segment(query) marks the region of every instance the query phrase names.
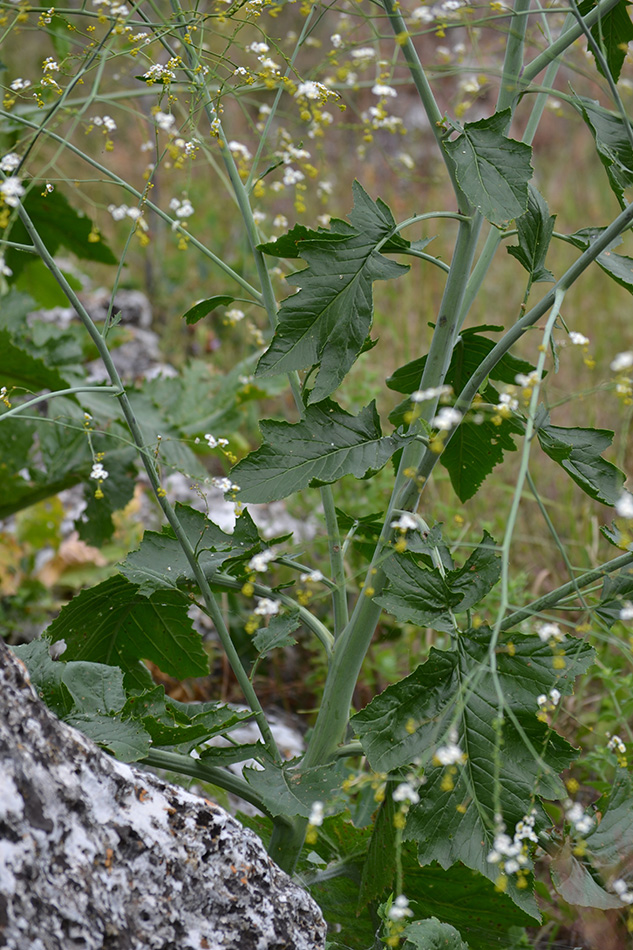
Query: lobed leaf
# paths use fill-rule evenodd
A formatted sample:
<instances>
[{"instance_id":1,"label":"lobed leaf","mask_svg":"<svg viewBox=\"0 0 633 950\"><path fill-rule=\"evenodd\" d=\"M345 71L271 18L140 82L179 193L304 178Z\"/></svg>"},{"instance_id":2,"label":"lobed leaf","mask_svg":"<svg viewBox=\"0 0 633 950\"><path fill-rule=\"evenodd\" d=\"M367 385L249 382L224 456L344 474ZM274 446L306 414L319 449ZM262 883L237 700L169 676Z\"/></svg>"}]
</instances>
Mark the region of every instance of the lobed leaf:
<instances>
[{"instance_id":1,"label":"lobed leaf","mask_svg":"<svg viewBox=\"0 0 633 950\"><path fill-rule=\"evenodd\" d=\"M528 273L532 282L547 281L554 281L554 276L545 266L545 261L554 229L555 215L550 215L547 203L536 188L529 183L528 188L528 202L527 211L516 220L519 244L507 246L507 252L518 260Z\"/></svg>"},{"instance_id":2,"label":"lobed leaf","mask_svg":"<svg viewBox=\"0 0 633 950\"><path fill-rule=\"evenodd\" d=\"M545 422L538 425L537 434L541 447L545 453L567 471L571 478L593 499L607 505L614 506L621 495L625 476L616 466L601 457L601 453L610 446L613 438L613 432L609 430L582 428L578 427L568 428L549 425L549 415L545 415Z\"/></svg>"},{"instance_id":3,"label":"lobed leaf","mask_svg":"<svg viewBox=\"0 0 633 950\"><path fill-rule=\"evenodd\" d=\"M314 386L308 397L309 404L320 403L337 388L364 347L373 319L373 281L399 277L409 269L384 257L377 249L394 231L395 221L385 203L372 201L358 182L353 182L354 207L349 216L351 224L335 219L330 233L310 232L309 239L298 240L298 234L281 245L282 252L287 245L294 245L308 266L290 279L301 288L298 292L284 301L279 312L279 321L274 338L258 364L257 376L275 375L319 365Z\"/></svg>"},{"instance_id":4,"label":"lobed leaf","mask_svg":"<svg viewBox=\"0 0 633 950\"><path fill-rule=\"evenodd\" d=\"M345 799L341 788L346 775L346 768L341 760L335 763L302 770L292 763L279 767L270 762L263 771L249 768L244 770L244 777L260 796L273 817L283 815L287 817L300 816L308 818L315 801L327 802L330 809L342 811L345 806Z\"/></svg>"},{"instance_id":5,"label":"lobed leaf","mask_svg":"<svg viewBox=\"0 0 633 950\"><path fill-rule=\"evenodd\" d=\"M260 426L264 441L261 447L241 461L232 470L231 477L240 487L238 498L243 503L262 503L278 500L307 487L331 483L348 474L363 478L378 471L405 441L398 435L382 436L379 418L373 401L355 417L329 399L316 405L309 406L302 421L295 424L270 420L261 421Z\"/></svg>"},{"instance_id":6,"label":"lobed leaf","mask_svg":"<svg viewBox=\"0 0 633 950\"><path fill-rule=\"evenodd\" d=\"M606 171L609 183L622 208L627 204L624 198L624 191L633 184L633 152L627 132L627 127L621 117L603 108L597 101L582 97L574 96L571 101L582 117L593 135L598 155Z\"/></svg>"},{"instance_id":7,"label":"lobed leaf","mask_svg":"<svg viewBox=\"0 0 633 950\"><path fill-rule=\"evenodd\" d=\"M533 172L530 162L531 150L530 146L507 137L505 131L511 119L511 111L508 109L476 122L466 123L461 133L456 139L444 142L444 148L454 164L458 181L467 198L481 214L497 227L505 227L511 219L522 217L528 206L528 184Z\"/></svg>"},{"instance_id":8,"label":"lobed leaf","mask_svg":"<svg viewBox=\"0 0 633 950\"><path fill-rule=\"evenodd\" d=\"M627 52L628 45L633 38L633 25L627 8L630 6L628 0L621 0L616 5L600 17L599 21L591 28L591 34L602 50L606 60L608 69L613 79L617 84ZM578 7L578 11L584 16L596 6L596 0L585 0ZM596 58L596 67L599 73L604 76L604 70ZM595 56L593 49L589 46L591 53Z\"/></svg>"}]
</instances>

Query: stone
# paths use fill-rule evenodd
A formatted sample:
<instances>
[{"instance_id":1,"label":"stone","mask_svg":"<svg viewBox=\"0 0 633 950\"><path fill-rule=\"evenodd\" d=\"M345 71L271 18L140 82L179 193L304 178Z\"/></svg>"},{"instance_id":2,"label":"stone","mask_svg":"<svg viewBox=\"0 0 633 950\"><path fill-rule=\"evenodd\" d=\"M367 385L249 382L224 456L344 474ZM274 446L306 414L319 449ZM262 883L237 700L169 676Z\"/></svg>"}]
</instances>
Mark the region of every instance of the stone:
<instances>
[{"instance_id":1,"label":"stone","mask_svg":"<svg viewBox=\"0 0 633 950\"><path fill-rule=\"evenodd\" d=\"M0 640L0 946L5 950L203 950L323 950L326 930L320 910L311 897L271 861L258 837L218 806L138 768L117 762L75 729L59 721L35 694L23 665Z\"/></svg>"}]
</instances>

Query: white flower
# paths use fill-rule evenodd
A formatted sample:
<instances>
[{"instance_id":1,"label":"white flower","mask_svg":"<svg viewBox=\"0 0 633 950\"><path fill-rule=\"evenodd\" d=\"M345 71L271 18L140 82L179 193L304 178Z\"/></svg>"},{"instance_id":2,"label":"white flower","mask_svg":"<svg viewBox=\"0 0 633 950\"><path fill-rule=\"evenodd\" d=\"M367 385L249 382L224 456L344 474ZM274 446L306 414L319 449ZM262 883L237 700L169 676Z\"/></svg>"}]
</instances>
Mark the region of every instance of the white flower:
<instances>
[{"instance_id":1,"label":"white flower","mask_svg":"<svg viewBox=\"0 0 633 950\"><path fill-rule=\"evenodd\" d=\"M275 601L268 598L258 598L258 603L254 610L254 614L261 616L273 616L278 613L281 605L279 601Z\"/></svg>"},{"instance_id":2,"label":"white flower","mask_svg":"<svg viewBox=\"0 0 633 950\"><path fill-rule=\"evenodd\" d=\"M544 706L547 702L547 698L546 694L540 694L537 698L537 703L539 707L540 707Z\"/></svg>"},{"instance_id":3,"label":"white flower","mask_svg":"<svg viewBox=\"0 0 633 950\"><path fill-rule=\"evenodd\" d=\"M4 199L5 203L9 206L14 208L18 206L20 198L25 194L25 190L19 178L13 177L6 180L0 184L0 193Z\"/></svg>"},{"instance_id":4,"label":"white flower","mask_svg":"<svg viewBox=\"0 0 633 950\"><path fill-rule=\"evenodd\" d=\"M351 51L351 55L353 59L357 60L372 59L376 57L376 51L371 47L362 47Z\"/></svg>"},{"instance_id":5,"label":"white flower","mask_svg":"<svg viewBox=\"0 0 633 950\"><path fill-rule=\"evenodd\" d=\"M318 827L322 825L324 817L324 806L322 801L315 801L312 805L309 819L309 823L314 827Z\"/></svg>"},{"instance_id":6,"label":"white flower","mask_svg":"<svg viewBox=\"0 0 633 950\"><path fill-rule=\"evenodd\" d=\"M102 117L98 116L91 117L90 121L99 127L103 125L108 131L114 131L117 127L115 122L108 114Z\"/></svg>"},{"instance_id":7,"label":"white flower","mask_svg":"<svg viewBox=\"0 0 633 950\"><path fill-rule=\"evenodd\" d=\"M408 906L409 902L408 899L403 895L397 896L388 913L389 918L394 921L399 921L414 914Z\"/></svg>"},{"instance_id":8,"label":"white flower","mask_svg":"<svg viewBox=\"0 0 633 950\"><path fill-rule=\"evenodd\" d=\"M255 555L248 563L248 570L262 573L268 570L268 563L276 557L275 553L272 549L268 549Z\"/></svg>"},{"instance_id":9,"label":"white flower","mask_svg":"<svg viewBox=\"0 0 633 950\"><path fill-rule=\"evenodd\" d=\"M574 345L580 345L584 346L589 344L590 340L587 337L580 333L572 330L569 334L569 338L570 342Z\"/></svg>"},{"instance_id":10,"label":"white flower","mask_svg":"<svg viewBox=\"0 0 633 950\"><path fill-rule=\"evenodd\" d=\"M409 801L412 804L417 804L420 799L418 793L409 783L405 782L398 785L394 791L392 797L394 801L399 802Z\"/></svg>"},{"instance_id":11,"label":"white flower","mask_svg":"<svg viewBox=\"0 0 633 950\"><path fill-rule=\"evenodd\" d=\"M633 519L633 495L626 491L622 493L615 506L618 516L627 519Z\"/></svg>"},{"instance_id":12,"label":"white flower","mask_svg":"<svg viewBox=\"0 0 633 950\"><path fill-rule=\"evenodd\" d=\"M515 377L515 383L520 386L524 388L529 388L535 385L538 381L538 372L535 370L528 375L522 374L517 374Z\"/></svg>"},{"instance_id":13,"label":"white flower","mask_svg":"<svg viewBox=\"0 0 633 950\"><path fill-rule=\"evenodd\" d=\"M212 478L211 482L213 485L215 487L226 493L232 491L239 491L240 486L234 483L232 483L230 479L226 477Z\"/></svg>"},{"instance_id":14,"label":"white flower","mask_svg":"<svg viewBox=\"0 0 633 950\"><path fill-rule=\"evenodd\" d=\"M154 64L143 74L143 78L148 80L150 83L166 79L171 80L176 78L175 72L168 67L175 64L171 59L167 66L160 64Z\"/></svg>"},{"instance_id":15,"label":"white flower","mask_svg":"<svg viewBox=\"0 0 633 950\"><path fill-rule=\"evenodd\" d=\"M499 399L497 409L501 409L510 410L514 412L518 409L519 404L517 399L513 397L508 393L501 393Z\"/></svg>"},{"instance_id":16,"label":"white flower","mask_svg":"<svg viewBox=\"0 0 633 950\"><path fill-rule=\"evenodd\" d=\"M428 388L424 390L418 390L413 392L410 396L412 402L417 403L427 401L453 393L452 392L452 387L448 385L443 385L441 386Z\"/></svg>"},{"instance_id":17,"label":"white flower","mask_svg":"<svg viewBox=\"0 0 633 950\"><path fill-rule=\"evenodd\" d=\"M291 167L287 166L284 171L283 180L283 184L286 186L293 186L304 180L305 176L302 172Z\"/></svg>"},{"instance_id":18,"label":"white flower","mask_svg":"<svg viewBox=\"0 0 633 950\"><path fill-rule=\"evenodd\" d=\"M92 468L90 475L90 478L98 480L104 480L108 478L109 474L104 468L101 462L94 462Z\"/></svg>"},{"instance_id":19,"label":"white flower","mask_svg":"<svg viewBox=\"0 0 633 950\"><path fill-rule=\"evenodd\" d=\"M617 879L612 882L611 887L621 900L624 903L629 905L633 903L633 891L629 891L626 882L622 879Z\"/></svg>"},{"instance_id":20,"label":"white flower","mask_svg":"<svg viewBox=\"0 0 633 950\"><path fill-rule=\"evenodd\" d=\"M542 642L548 642L551 640L561 641L564 637L564 635L557 623L552 622L548 623L539 624L536 628L537 633Z\"/></svg>"},{"instance_id":21,"label":"white flower","mask_svg":"<svg viewBox=\"0 0 633 950\"><path fill-rule=\"evenodd\" d=\"M552 688L549 695L552 702L555 706L560 702L561 694L559 690L555 688Z\"/></svg>"},{"instance_id":22,"label":"white flower","mask_svg":"<svg viewBox=\"0 0 633 950\"><path fill-rule=\"evenodd\" d=\"M31 81L27 79L17 78L11 82L10 87L13 91L19 91L27 88L31 85Z\"/></svg>"},{"instance_id":23,"label":"white flower","mask_svg":"<svg viewBox=\"0 0 633 950\"><path fill-rule=\"evenodd\" d=\"M254 222L258 225L262 224L266 220L267 214L258 209L253 212L253 218Z\"/></svg>"},{"instance_id":24,"label":"white flower","mask_svg":"<svg viewBox=\"0 0 633 950\"><path fill-rule=\"evenodd\" d=\"M610 367L613 372L620 372L626 369L633 367L633 351L626 351L618 354L616 356L611 363Z\"/></svg>"},{"instance_id":25,"label":"white flower","mask_svg":"<svg viewBox=\"0 0 633 950\"><path fill-rule=\"evenodd\" d=\"M459 89L463 92L469 94L475 94L481 90L481 86L477 78L473 76L469 77L466 77L459 82Z\"/></svg>"},{"instance_id":26,"label":"white flower","mask_svg":"<svg viewBox=\"0 0 633 950\"><path fill-rule=\"evenodd\" d=\"M244 319L245 314L241 309L237 308L233 308L225 311L225 318L226 322L233 326L234 325Z\"/></svg>"},{"instance_id":27,"label":"white flower","mask_svg":"<svg viewBox=\"0 0 633 950\"><path fill-rule=\"evenodd\" d=\"M626 753L626 746L625 744L618 735L613 735L610 739L608 743L607 748L612 751L616 750L622 755Z\"/></svg>"},{"instance_id":28,"label":"white flower","mask_svg":"<svg viewBox=\"0 0 633 950\"><path fill-rule=\"evenodd\" d=\"M154 117L157 126L164 131L170 131L176 120L172 114L165 113L158 111Z\"/></svg>"},{"instance_id":29,"label":"white flower","mask_svg":"<svg viewBox=\"0 0 633 950\"><path fill-rule=\"evenodd\" d=\"M211 449L218 447L222 447L226 446L230 443L227 439L223 438L216 439L211 433L205 433L204 437L208 444Z\"/></svg>"},{"instance_id":30,"label":"white flower","mask_svg":"<svg viewBox=\"0 0 633 950\"><path fill-rule=\"evenodd\" d=\"M569 800L565 804L565 814L567 819L574 827L579 834L587 834L591 829L595 823L593 818L585 813L583 806L579 803L574 803Z\"/></svg>"},{"instance_id":31,"label":"white flower","mask_svg":"<svg viewBox=\"0 0 633 950\"><path fill-rule=\"evenodd\" d=\"M169 206L171 210L173 210L178 218L187 218L194 213L194 209L189 199L184 199L181 201L176 198L170 200Z\"/></svg>"},{"instance_id":32,"label":"white flower","mask_svg":"<svg viewBox=\"0 0 633 950\"><path fill-rule=\"evenodd\" d=\"M620 620L624 621L633 620L633 602L629 601L624 601L619 616Z\"/></svg>"},{"instance_id":33,"label":"white flower","mask_svg":"<svg viewBox=\"0 0 633 950\"><path fill-rule=\"evenodd\" d=\"M341 47L343 42L341 35L337 33L330 35L330 41L333 47L337 49Z\"/></svg>"},{"instance_id":34,"label":"white flower","mask_svg":"<svg viewBox=\"0 0 633 950\"><path fill-rule=\"evenodd\" d=\"M272 223L274 229L286 229L288 226L288 220L285 215L280 214L275 216Z\"/></svg>"},{"instance_id":35,"label":"white flower","mask_svg":"<svg viewBox=\"0 0 633 950\"><path fill-rule=\"evenodd\" d=\"M414 22L427 23L433 22L435 16L431 9L424 6L422 6L413 11L411 18Z\"/></svg>"},{"instance_id":36,"label":"white flower","mask_svg":"<svg viewBox=\"0 0 633 950\"><path fill-rule=\"evenodd\" d=\"M467 759L459 746L457 733L455 729L451 729L448 738L449 740L447 744L438 748L433 756L433 760L435 764L444 766L448 765L461 764Z\"/></svg>"},{"instance_id":37,"label":"white flower","mask_svg":"<svg viewBox=\"0 0 633 950\"><path fill-rule=\"evenodd\" d=\"M389 85L377 83L373 86L371 92L375 95L379 97L397 97L397 93L395 89Z\"/></svg>"},{"instance_id":38,"label":"white flower","mask_svg":"<svg viewBox=\"0 0 633 950\"><path fill-rule=\"evenodd\" d=\"M415 517L407 512L403 512L400 517L400 518L391 522L390 527L404 531L417 529L419 525Z\"/></svg>"},{"instance_id":39,"label":"white flower","mask_svg":"<svg viewBox=\"0 0 633 950\"><path fill-rule=\"evenodd\" d=\"M11 152L4 155L0 161L0 169L4 172L12 172L19 166L22 159L16 152Z\"/></svg>"},{"instance_id":40,"label":"white flower","mask_svg":"<svg viewBox=\"0 0 633 950\"><path fill-rule=\"evenodd\" d=\"M310 100L316 100L326 98L332 94L330 90L323 84L315 81L306 81L298 85L297 90L295 94L295 98L305 97Z\"/></svg>"},{"instance_id":41,"label":"white flower","mask_svg":"<svg viewBox=\"0 0 633 950\"><path fill-rule=\"evenodd\" d=\"M324 579L322 572L318 570L314 570L309 572L300 574L300 578L301 582L306 583L304 582L318 583Z\"/></svg>"},{"instance_id":42,"label":"white flower","mask_svg":"<svg viewBox=\"0 0 633 950\"><path fill-rule=\"evenodd\" d=\"M435 427L441 431L448 431L458 425L461 421L463 417L461 412L453 408L447 407L443 407L440 411L434 418L431 423Z\"/></svg>"},{"instance_id":43,"label":"white flower","mask_svg":"<svg viewBox=\"0 0 633 950\"><path fill-rule=\"evenodd\" d=\"M263 54L269 51L269 46L264 42L252 42L247 48L247 50L257 54Z\"/></svg>"},{"instance_id":44,"label":"white flower","mask_svg":"<svg viewBox=\"0 0 633 950\"><path fill-rule=\"evenodd\" d=\"M48 56L45 60L42 67L44 73L49 72L54 72L59 71L59 66L52 56Z\"/></svg>"},{"instance_id":45,"label":"white flower","mask_svg":"<svg viewBox=\"0 0 633 950\"><path fill-rule=\"evenodd\" d=\"M237 141L233 140L228 143L228 147L232 154L240 156L244 161L249 161L252 157L251 153L247 147L241 143Z\"/></svg>"}]
</instances>

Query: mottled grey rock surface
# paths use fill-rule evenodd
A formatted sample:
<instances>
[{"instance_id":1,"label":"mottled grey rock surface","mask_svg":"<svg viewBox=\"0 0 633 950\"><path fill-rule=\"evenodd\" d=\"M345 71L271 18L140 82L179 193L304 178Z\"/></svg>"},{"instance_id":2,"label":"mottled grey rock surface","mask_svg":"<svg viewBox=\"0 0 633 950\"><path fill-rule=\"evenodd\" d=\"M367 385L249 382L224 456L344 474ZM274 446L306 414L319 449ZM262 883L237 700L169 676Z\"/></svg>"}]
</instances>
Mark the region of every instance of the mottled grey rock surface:
<instances>
[{"instance_id":1,"label":"mottled grey rock surface","mask_svg":"<svg viewBox=\"0 0 633 950\"><path fill-rule=\"evenodd\" d=\"M35 695L24 668L0 640L0 946L9 950L139 950L143 948L229 950L318 950L324 946L325 928L318 906L271 861L258 838L217 806L149 774L111 759L80 733L58 720Z\"/></svg>"}]
</instances>

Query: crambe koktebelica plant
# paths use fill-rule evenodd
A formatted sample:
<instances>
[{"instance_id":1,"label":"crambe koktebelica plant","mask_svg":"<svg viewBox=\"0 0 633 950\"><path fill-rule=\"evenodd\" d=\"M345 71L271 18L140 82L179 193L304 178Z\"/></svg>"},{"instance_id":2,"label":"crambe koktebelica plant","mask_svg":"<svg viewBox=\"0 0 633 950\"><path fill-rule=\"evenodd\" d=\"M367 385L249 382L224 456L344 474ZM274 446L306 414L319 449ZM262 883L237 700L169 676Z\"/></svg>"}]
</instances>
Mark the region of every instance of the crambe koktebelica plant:
<instances>
[{"instance_id":1,"label":"crambe koktebelica plant","mask_svg":"<svg viewBox=\"0 0 633 950\"><path fill-rule=\"evenodd\" d=\"M4 294L0 313L3 497L4 518L76 484L85 484L87 506L77 523L81 538L99 546L114 532L112 516L131 500L140 464L165 520L107 579L75 596L39 640L18 649L47 704L119 757L211 783L258 807L272 858L314 890L333 926L330 946L508 946L539 913L534 894L534 857L550 853L554 883L568 902L617 909L631 903L626 861L631 831L617 832L630 800L625 740L615 735L603 755L618 771L598 817L560 779L579 753L555 728L556 718L612 625L630 620L633 503L620 469L602 457L614 434L604 429L562 425L553 388L560 362L592 357L566 297L597 266L630 293L633 260L614 251L633 222L633 131L619 82L632 32L625 0L585 0L562 10L518 0L513 4L374 2L314 5L254 0L195 4L97 1L82 10L1 3L5 59L0 188ZM222 376L199 358L173 377L123 384L110 351L121 341L113 300L128 261L148 260L156 270L173 247L196 257L207 295L188 301L184 320L197 331L208 316L250 351ZM561 548L569 580L536 599L517 601L512 556L520 507L530 490L556 545L553 515L539 493L537 467L548 456L588 499L614 509L615 522L603 534L621 553L589 570L577 571ZM570 234L555 232L555 215L534 182L540 153L531 146L550 105L581 125L605 169L612 210ZM407 280L443 282L430 340L385 381L395 398L389 418L380 420L375 401L356 406L345 381L359 359L380 367L381 341L371 340L374 283L395 281L394 307ZM256 674L265 658L296 643L313 639L317 704L301 757L284 761L258 694ZM508 453L516 460L500 537L481 530L453 544L439 520L433 485L444 471L460 504L473 497ZM179 680L208 672L208 657L190 616L192 606L208 616L243 698L243 705L178 703L153 681L144 660ZM409 673L356 711L353 696L378 625L387 616L403 630L426 629L432 647L410 657ZM322 514L328 563L288 536L262 539L247 507L305 494ZM427 208L412 176L401 220L362 178L377 144L396 175L407 175L422 160L446 182L446 211ZM235 529L223 530L194 505L169 503L168 475L185 471L194 489L211 481L235 504ZM342 127L356 135L358 171L341 218L323 212L333 194L331 139ZM62 249L110 276L111 306L100 325L88 313L74 267L58 255ZM276 418L260 422L261 446L250 453L237 427L243 411L284 393ZM632 354L611 349L609 388L630 405ZM61 294L78 321L66 329L25 318L38 306L58 304ZM422 117L426 150L417 160L402 145L406 109ZM383 471L372 511L355 509L350 477L365 481ZM108 373L108 383L94 382L82 367L86 339ZM494 267L503 258L517 292L494 295ZM259 726L259 742L231 742L232 730L249 718ZM449 253L433 253L429 228L441 233ZM550 248L555 237L570 248L564 265ZM425 340L427 318L418 312L415 339ZM256 764L238 775L230 766L253 758ZM556 92L560 66L573 81Z\"/></svg>"}]
</instances>

